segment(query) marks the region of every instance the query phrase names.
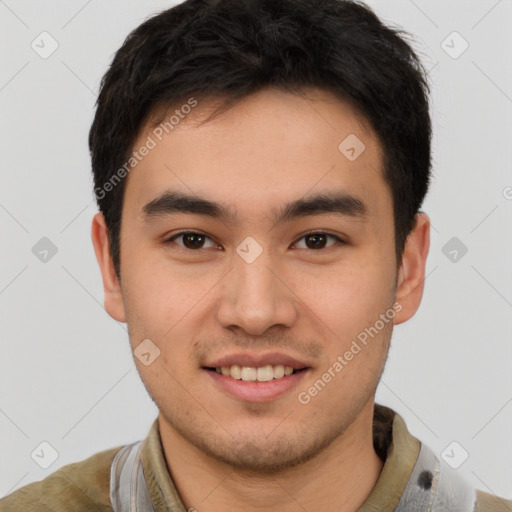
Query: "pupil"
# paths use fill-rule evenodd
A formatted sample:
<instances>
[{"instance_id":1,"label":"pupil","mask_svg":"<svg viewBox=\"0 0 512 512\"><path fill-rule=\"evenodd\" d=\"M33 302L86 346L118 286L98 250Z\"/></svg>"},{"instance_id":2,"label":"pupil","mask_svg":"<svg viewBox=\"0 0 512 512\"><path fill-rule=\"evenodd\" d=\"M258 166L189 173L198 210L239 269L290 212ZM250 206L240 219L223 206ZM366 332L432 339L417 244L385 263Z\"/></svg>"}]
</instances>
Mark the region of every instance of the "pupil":
<instances>
[{"instance_id":1,"label":"pupil","mask_svg":"<svg viewBox=\"0 0 512 512\"><path fill-rule=\"evenodd\" d=\"M312 248L317 248L320 246L324 247L321 241L319 245L317 242L318 242L318 239L323 239L323 242L325 242L325 235L317 234L312 234L314 235L309 235L307 238L307 240L315 240L315 241Z\"/></svg>"},{"instance_id":2,"label":"pupil","mask_svg":"<svg viewBox=\"0 0 512 512\"><path fill-rule=\"evenodd\" d=\"M201 244L202 240L204 237L202 235L194 233L188 233L184 238L184 242L187 247L190 245L187 242L192 240L191 247L192 248L198 248ZM196 237L196 243L194 243L193 238ZM199 239L199 243L197 243L197 239Z\"/></svg>"}]
</instances>

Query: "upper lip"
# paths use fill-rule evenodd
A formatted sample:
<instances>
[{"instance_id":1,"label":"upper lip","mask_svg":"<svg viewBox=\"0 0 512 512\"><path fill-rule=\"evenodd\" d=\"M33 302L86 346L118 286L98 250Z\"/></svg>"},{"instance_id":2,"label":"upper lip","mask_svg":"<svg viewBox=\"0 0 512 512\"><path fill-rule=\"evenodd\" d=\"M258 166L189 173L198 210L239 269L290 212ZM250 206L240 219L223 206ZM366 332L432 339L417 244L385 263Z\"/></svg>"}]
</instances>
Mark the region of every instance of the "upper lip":
<instances>
[{"instance_id":1,"label":"upper lip","mask_svg":"<svg viewBox=\"0 0 512 512\"><path fill-rule=\"evenodd\" d=\"M273 352L271 353L261 354L239 353L231 354L209 362L204 365L204 367L213 368L229 367L233 365L236 365L248 367L262 367L268 365L281 365L291 367L297 370L303 369L308 367L308 365L301 361L289 355L283 353Z\"/></svg>"}]
</instances>

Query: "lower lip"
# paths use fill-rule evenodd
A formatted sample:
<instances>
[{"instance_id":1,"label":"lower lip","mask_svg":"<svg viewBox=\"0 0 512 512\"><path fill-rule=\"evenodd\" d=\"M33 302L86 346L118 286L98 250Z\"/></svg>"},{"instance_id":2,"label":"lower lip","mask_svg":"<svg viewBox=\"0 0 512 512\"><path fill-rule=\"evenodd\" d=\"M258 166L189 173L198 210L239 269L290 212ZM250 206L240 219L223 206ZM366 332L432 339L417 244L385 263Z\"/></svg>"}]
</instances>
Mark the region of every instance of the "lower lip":
<instances>
[{"instance_id":1,"label":"lower lip","mask_svg":"<svg viewBox=\"0 0 512 512\"><path fill-rule=\"evenodd\" d=\"M230 377L225 376L214 371L203 369L223 391L238 399L251 402L263 402L273 400L290 391L300 383L309 371L309 368L282 378L264 382L238 380Z\"/></svg>"}]
</instances>

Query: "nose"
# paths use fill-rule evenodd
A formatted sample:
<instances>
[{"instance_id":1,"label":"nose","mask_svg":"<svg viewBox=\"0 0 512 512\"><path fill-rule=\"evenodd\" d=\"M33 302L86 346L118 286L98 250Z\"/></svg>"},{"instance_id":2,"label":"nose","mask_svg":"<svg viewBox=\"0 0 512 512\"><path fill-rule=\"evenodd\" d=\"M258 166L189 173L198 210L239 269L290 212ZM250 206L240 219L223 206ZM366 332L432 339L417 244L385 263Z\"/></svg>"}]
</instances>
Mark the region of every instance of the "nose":
<instances>
[{"instance_id":1,"label":"nose","mask_svg":"<svg viewBox=\"0 0 512 512\"><path fill-rule=\"evenodd\" d=\"M285 327L291 327L296 321L298 314L298 299L293 290L290 281L285 272L277 266L268 253L264 251L252 262L236 254L233 260L233 267L226 277L220 289L221 295L217 312L218 320L224 328L233 330L242 328L247 334L257 336L262 335L268 330L276 326Z\"/></svg>"}]
</instances>

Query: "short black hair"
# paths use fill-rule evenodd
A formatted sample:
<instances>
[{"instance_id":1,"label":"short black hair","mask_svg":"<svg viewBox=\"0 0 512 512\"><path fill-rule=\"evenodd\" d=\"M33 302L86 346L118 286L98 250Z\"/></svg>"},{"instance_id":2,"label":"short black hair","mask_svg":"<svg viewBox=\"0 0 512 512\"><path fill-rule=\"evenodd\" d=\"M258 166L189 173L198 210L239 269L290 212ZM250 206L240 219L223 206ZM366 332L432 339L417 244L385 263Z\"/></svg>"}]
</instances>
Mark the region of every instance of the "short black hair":
<instances>
[{"instance_id":1,"label":"short black hair","mask_svg":"<svg viewBox=\"0 0 512 512\"><path fill-rule=\"evenodd\" d=\"M120 234L125 176L135 140L150 117L159 108L169 108L191 97L218 97L226 108L243 98L266 87L275 87L294 93L310 88L323 88L358 109L374 130L382 147L384 177L392 191L397 263L401 260L407 236L414 227L416 216L427 192L431 173L431 129L428 74L407 38L411 35L401 28L386 26L366 4L353 0L188 0L149 18L129 34L102 79L89 139L96 199L108 227L111 253L118 277L120 277Z\"/></svg>"}]
</instances>

